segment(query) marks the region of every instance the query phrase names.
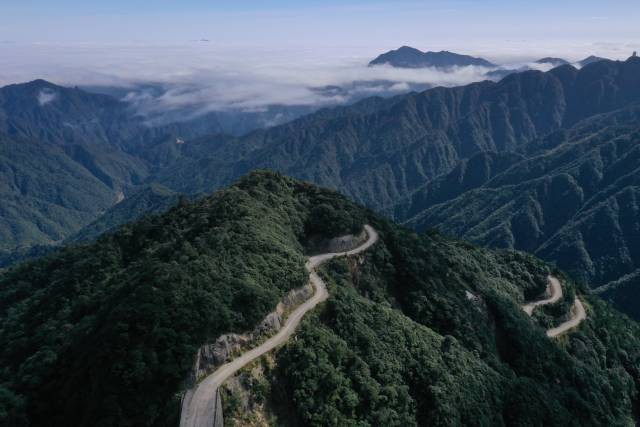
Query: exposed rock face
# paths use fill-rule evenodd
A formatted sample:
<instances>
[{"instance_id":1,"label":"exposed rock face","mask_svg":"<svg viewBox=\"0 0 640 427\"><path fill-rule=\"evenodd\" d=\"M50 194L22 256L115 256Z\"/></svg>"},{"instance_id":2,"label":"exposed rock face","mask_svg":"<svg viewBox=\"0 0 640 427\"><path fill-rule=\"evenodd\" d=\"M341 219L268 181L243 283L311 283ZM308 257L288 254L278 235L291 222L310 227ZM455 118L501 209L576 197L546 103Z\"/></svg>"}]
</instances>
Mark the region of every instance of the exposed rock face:
<instances>
[{"instance_id":1,"label":"exposed rock face","mask_svg":"<svg viewBox=\"0 0 640 427\"><path fill-rule=\"evenodd\" d=\"M312 237L307 245L310 252L313 253L341 252L345 252L355 248L364 243L367 239L367 233L363 230L359 235L348 235L329 239L317 237Z\"/></svg>"},{"instance_id":2,"label":"exposed rock face","mask_svg":"<svg viewBox=\"0 0 640 427\"><path fill-rule=\"evenodd\" d=\"M259 337L264 335L268 335L272 332L275 332L279 330L284 322L281 314L276 311L269 314L264 319L257 327L252 333L252 337L254 340Z\"/></svg>"},{"instance_id":3,"label":"exposed rock face","mask_svg":"<svg viewBox=\"0 0 640 427\"><path fill-rule=\"evenodd\" d=\"M304 286L300 288L292 290L284 297L282 302L278 306L277 311L281 313L285 313L290 311L307 300L313 295L314 291L313 286L309 283Z\"/></svg>"},{"instance_id":4,"label":"exposed rock face","mask_svg":"<svg viewBox=\"0 0 640 427\"><path fill-rule=\"evenodd\" d=\"M278 305L275 311L267 315L259 325L250 334L226 334L219 337L213 343L204 345L198 350L194 364L190 381L193 384L215 371L218 367L230 361L236 353L240 352L244 349L250 347L263 337L273 335L281 329L289 312L312 296L314 291L310 283L300 288L291 290Z\"/></svg>"},{"instance_id":5,"label":"exposed rock face","mask_svg":"<svg viewBox=\"0 0 640 427\"><path fill-rule=\"evenodd\" d=\"M221 335L213 344L207 344L201 347L197 353L192 375L192 381L196 382L211 373L219 366L230 360L232 354L241 350L244 345L250 342L250 338L244 335L232 334Z\"/></svg>"}]
</instances>

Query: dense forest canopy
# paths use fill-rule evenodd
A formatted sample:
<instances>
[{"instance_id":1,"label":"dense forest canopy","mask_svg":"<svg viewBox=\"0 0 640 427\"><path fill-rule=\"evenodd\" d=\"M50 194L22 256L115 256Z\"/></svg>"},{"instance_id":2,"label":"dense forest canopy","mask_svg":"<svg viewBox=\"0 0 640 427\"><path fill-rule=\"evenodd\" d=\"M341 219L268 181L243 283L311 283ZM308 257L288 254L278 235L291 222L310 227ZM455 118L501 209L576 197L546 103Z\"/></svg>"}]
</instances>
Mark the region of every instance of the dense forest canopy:
<instances>
[{"instance_id":1,"label":"dense forest canopy","mask_svg":"<svg viewBox=\"0 0 640 427\"><path fill-rule=\"evenodd\" d=\"M639 327L595 298L588 298L588 318L576 331L553 341L543 331L567 318L573 296L581 292L569 279L532 257L518 252L486 250L430 232L421 236L383 220L339 195L271 172L256 172L210 197L191 202L185 199L164 215L148 217L84 246L72 246L10 270L0 277L0 418L5 425L98 425L103 426L176 425L180 399L198 347L224 333L250 330L274 308L285 292L306 282L304 243L311 233L326 232L325 237L354 233L367 221L380 232L381 240L360 258L333 262L322 273L330 284L330 299L306 319L297 337L277 353L269 394L283 424L302 425L533 425L576 425L629 424L636 418L640 365ZM559 304L539 310L531 320L521 309L521 304L542 294L549 272L561 276L566 295Z\"/></svg>"},{"instance_id":2,"label":"dense forest canopy","mask_svg":"<svg viewBox=\"0 0 640 427\"><path fill-rule=\"evenodd\" d=\"M224 333L248 331L274 308L285 292L306 282L302 241L307 227L321 233L324 219L332 220L325 226L333 234L346 234L363 227L354 220L364 218L361 210L333 192L323 190L268 172L257 172L241 180L233 187L192 203L185 201L162 216L148 217L135 224L128 225L88 246L72 246L33 262L16 267L0 277L0 399L0 414L8 425L173 425L179 409L180 392L200 345ZM317 207L333 212L328 218L317 214Z\"/></svg>"}]
</instances>

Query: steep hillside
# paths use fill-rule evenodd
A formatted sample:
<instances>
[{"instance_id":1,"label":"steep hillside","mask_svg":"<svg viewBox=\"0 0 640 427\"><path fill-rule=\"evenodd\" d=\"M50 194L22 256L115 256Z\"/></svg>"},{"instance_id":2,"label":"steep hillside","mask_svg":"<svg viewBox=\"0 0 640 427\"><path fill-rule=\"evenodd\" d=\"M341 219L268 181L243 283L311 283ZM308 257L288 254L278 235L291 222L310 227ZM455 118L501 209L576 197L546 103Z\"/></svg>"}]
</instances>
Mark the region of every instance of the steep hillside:
<instances>
[{"instance_id":1,"label":"steep hillside","mask_svg":"<svg viewBox=\"0 0 640 427\"><path fill-rule=\"evenodd\" d=\"M640 185L640 108L636 107L586 120L568 131L554 135L542 142L523 160L511 159L505 170L493 169L488 173L486 165L498 162L497 155L489 156L487 162L480 158L470 161L478 164L475 174L470 172L461 179L453 173L435 182L455 182L448 189L462 188L457 193L451 190L443 196L437 193L438 187L435 183L422 189L396 209L396 213L410 216L424 208L407 223L418 230L435 227L449 233L486 245L526 250L555 263L574 277L595 287L605 285L633 272L640 268L640 220L638 200Z\"/></svg>"},{"instance_id":2,"label":"steep hillside","mask_svg":"<svg viewBox=\"0 0 640 427\"><path fill-rule=\"evenodd\" d=\"M69 88L53 84L44 80L37 80L27 83L10 85L0 88L0 132L13 136L61 145L88 144L95 144L105 147L116 147L129 154L135 154L143 146L179 136L185 137L221 133L223 129L217 116L209 116L208 120L196 120L186 121L178 115L166 117L162 120L143 117L139 115L131 104L110 95L90 92L77 88Z\"/></svg>"},{"instance_id":3,"label":"steep hillside","mask_svg":"<svg viewBox=\"0 0 640 427\"><path fill-rule=\"evenodd\" d=\"M1 145L5 177L2 204L7 207L0 217L4 224L2 249L6 252L39 244L48 244L67 238L93 221L141 183L159 183L176 192L194 194L211 191L229 184L250 171L263 168L273 169L335 189L376 210L387 211L432 180L450 172L477 153L511 153L560 129L566 129L583 119L637 102L640 98L640 58L631 58L625 62L600 61L577 70L569 66L559 67L548 73L530 72L514 74L497 83L485 82L457 88L439 88L389 99L369 98L352 106L323 110L290 123L237 138L220 136L196 137L204 128L199 125L192 128L178 124L150 128L124 104L108 96L64 88L41 81L0 88L0 139L8 141L25 141L18 150L8 142ZM76 178L61 179L57 171Z\"/></svg>"},{"instance_id":4,"label":"steep hillside","mask_svg":"<svg viewBox=\"0 0 640 427\"><path fill-rule=\"evenodd\" d=\"M92 221L117 201L119 195L130 187L139 183L149 174L150 164L132 153L134 135L148 131L141 120L131 116L125 104L103 95L89 94L78 89L63 88L43 81L36 81L26 84L8 86L0 89L0 180L0 200L3 208L0 213L1 250L8 251L37 244L48 244L62 240Z\"/></svg>"},{"instance_id":5,"label":"steep hillside","mask_svg":"<svg viewBox=\"0 0 640 427\"><path fill-rule=\"evenodd\" d=\"M276 360L277 368L270 378L270 392L278 422L287 425L386 425L390 426L463 425L633 425L639 380L637 365L640 359L636 334L639 330L635 324L616 314L597 299L590 300L588 322L558 342L549 340L537 325L524 316L517 304L523 295L535 295L546 267L523 255L482 250L433 235L418 238L403 230L385 228L379 224L383 243L359 260L335 262L325 275L334 282L326 309L307 321L297 340L286 347ZM548 312L537 319L540 324L548 321ZM601 364L605 358L611 364L604 370Z\"/></svg>"},{"instance_id":6,"label":"steep hillside","mask_svg":"<svg viewBox=\"0 0 640 427\"><path fill-rule=\"evenodd\" d=\"M626 313L635 319L640 319L640 304L637 303L640 301L640 269L637 269L633 272L623 276L618 279L596 289L595 293L612 304L618 309Z\"/></svg>"},{"instance_id":7,"label":"steep hillside","mask_svg":"<svg viewBox=\"0 0 640 427\"><path fill-rule=\"evenodd\" d=\"M94 240L106 233L113 231L122 225L137 220L146 215L159 214L167 211L178 203L180 199L180 195L160 185L154 184L136 189L136 192L125 198L105 212L95 221L88 225L66 240L66 243L80 242Z\"/></svg>"},{"instance_id":8,"label":"steep hillside","mask_svg":"<svg viewBox=\"0 0 640 427\"><path fill-rule=\"evenodd\" d=\"M79 89L61 87L42 80L0 88L0 213L0 251L3 255L23 250L33 245L45 245L61 241L93 221L144 180L154 168L162 167L181 156L182 147L176 143L178 135L185 138L203 133L208 134L213 128L204 125L189 127L185 124L167 124L157 127L150 127L142 117L137 116L129 105L109 96L85 92Z\"/></svg>"},{"instance_id":9,"label":"steep hillside","mask_svg":"<svg viewBox=\"0 0 640 427\"><path fill-rule=\"evenodd\" d=\"M0 250L9 250L16 247L60 241L94 219L99 213L115 203L120 187L103 174L97 172L97 167L92 171L70 157L63 148L51 143L10 137L0 134ZM123 162L115 161L109 163L118 169L127 180L131 181L140 179L135 170L146 169L137 161L129 159L119 159Z\"/></svg>"},{"instance_id":10,"label":"steep hillside","mask_svg":"<svg viewBox=\"0 0 640 427\"><path fill-rule=\"evenodd\" d=\"M270 374L271 385L256 391L271 400L280 425L387 425L518 424L573 425L630 424L635 418L639 382L640 346L638 326L595 299L588 299L588 319L567 337L551 341L543 330L565 319L577 289L564 279L565 299L528 317L521 307L525 300L535 299L544 291L550 268L528 255L512 252L491 252L433 234L420 236L378 218L335 193L268 172L257 172L246 177L233 187L192 203L183 203L165 214L128 225L88 246L69 248L41 260L12 269L0 277L0 418L5 425L68 426L176 425L180 396L198 348L224 333L251 330L289 289L305 284L304 243L317 232L331 237L359 231L366 220L380 232L381 240L363 257L334 263L323 272L330 285L331 299L306 320L299 334L276 355L277 367Z\"/></svg>"},{"instance_id":11,"label":"steep hillside","mask_svg":"<svg viewBox=\"0 0 640 427\"><path fill-rule=\"evenodd\" d=\"M127 226L89 246L71 247L38 261L15 268L0 276L0 425L105 425L175 425L182 384L191 368L196 350L205 342L228 332L249 330L269 312L289 289L303 285L306 280L302 241L320 227L328 238L361 230L363 214L351 204L334 194L272 174L256 173L242 180L236 186L194 203L184 203L162 216L149 218L131 226Z\"/></svg>"},{"instance_id":12,"label":"steep hillside","mask_svg":"<svg viewBox=\"0 0 640 427\"><path fill-rule=\"evenodd\" d=\"M255 132L243 138L229 141L208 155L185 156L170 167L160 171L151 178L179 192L204 191L226 185L239 176L256 168L269 168L339 190L361 203L379 210L388 208L429 181L454 169L459 162L481 152L515 152L524 145L597 114L612 111L640 101L640 58L631 58L625 62L602 61L577 70L569 66L559 67L547 73L533 71L511 75L498 83L484 82L456 88L439 88L386 100L370 99L353 106L323 111L266 131Z\"/></svg>"},{"instance_id":13,"label":"steep hillside","mask_svg":"<svg viewBox=\"0 0 640 427\"><path fill-rule=\"evenodd\" d=\"M128 110L126 104L106 95L91 94L79 89L61 87L42 80L37 80L29 83L11 85L0 88L0 131L9 135L33 139L43 142L63 144L91 141L98 142L123 143L126 135L131 136L141 124L140 120L136 120Z\"/></svg>"},{"instance_id":14,"label":"steep hillside","mask_svg":"<svg viewBox=\"0 0 640 427\"><path fill-rule=\"evenodd\" d=\"M386 212L391 218L405 219L414 217L430 207L450 200L470 190L477 188L524 159L524 155L513 152L484 152L475 155L470 158L461 160L454 169L448 173L440 176L422 186L400 201Z\"/></svg>"}]
</instances>

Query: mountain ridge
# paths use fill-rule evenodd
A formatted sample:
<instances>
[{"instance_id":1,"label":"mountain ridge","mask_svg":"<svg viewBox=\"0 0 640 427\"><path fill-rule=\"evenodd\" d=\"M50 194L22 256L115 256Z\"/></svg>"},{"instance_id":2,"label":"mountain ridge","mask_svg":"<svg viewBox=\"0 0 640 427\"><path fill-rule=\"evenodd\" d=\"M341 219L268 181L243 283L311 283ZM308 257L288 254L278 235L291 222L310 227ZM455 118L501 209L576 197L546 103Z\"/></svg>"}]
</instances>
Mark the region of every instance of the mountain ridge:
<instances>
[{"instance_id":1,"label":"mountain ridge","mask_svg":"<svg viewBox=\"0 0 640 427\"><path fill-rule=\"evenodd\" d=\"M516 248L529 251L548 261L553 261L577 279L588 283L593 287L605 286L636 270L639 262L636 229L640 225L632 218L637 217L637 185L640 174L636 142L640 140L640 106L636 106L586 120L562 136L552 136L549 149L527 158L516 158L504 168L491 176L482 176L457 194L452 193L449 200L435 199L430 195L433 191L426 187L423 194L414 195L412 202L400 208L399 215L409 212L419 213L408 222L418 230L435 226L449 233L491 246ZM412 203L424 206L424 212L418 206L410 207ZM599 131L593 134L594 127Z\"/></svg>"},{"instance_id":2,"label":"mountain ridge","mask_svg":"<svg viewBox=\"0 0 640 427\"><path fill-rule=\"evenodd\" d=\"M520 146L595 114L614 110L640 99L636 75L640 62L632 59L626 62L598 62L579 70L569 66L559 67L547 73L531 71L510 76L498 83L483 82L455 88L434 88L418 94L403 95L387 100L366 100L349 107L322 111L269 130L255 132L240 139L229 141L216 154L195 159L184 158L170 169L161 172L152 178L177 191L185 192L200 191L226 184L239 174L246 173L253 168L270 168L340 190L358 201L376 209L383 209L424 183L451 170L460 160L482 151L514 151ZM225 164L224 158L232 159L230 165Z\"/></svg>"},{"instance_id":3,"label":"mountain ridge","mask_svg":"<svg viewBox=\"0 0 640 427\"><path fill-rule=\"evenodd\" d=\"M167 213L130 224L85 246L76 246L14 268L0 276L0 360L7 369L0 370L0 421L18 427L29 425L142 425L167 426L176 424L183 390L198 348L225 333L252 330L288 290L306 283L304 242L319 231L328 237L350 234L369 222L379 232L379 241L368 251L352 259L331 261L321 273L330 288L329 300L302 322L298 336L276 354L277 363L265 378L246 382L257 402L275 402L277 420L284 425L323 425L329 416L339 425L368 423L372 425L444 425L473 422L507 424L517 421L564 425L575 419L582 425L598 425L606 420L622 424L633 421L640 380L634 374L640 365L639 326L592 297L585 297L589 317L559 342L544 335L549 326L562 322L581 288L532 256L515 251L491 251L433 233L420 236L379 217L334 192L262 170L213 195L175 207ZM540 307L531 319L520 306L545 291L547 275L553 271L562 279L563 299L550 307ZM230 417L234 399L223 396Z\"/></svg>"},{"instance_id":4,"label":"mountain ridge","mask_svg":"<svg viewBox=\"0 0 640 427\"><path fill-rule=\"evenodd\" d=\"M468 55L463 55L447 51L433 52L429 51L423 52L417 49L407 46L403 46L398 49L390 51L380 55L369 63L369 66L383 65L385 64L399 68L424 68L429 67L445 69L460 66L475 66L491 68L496 66L496 65L482 58L473 57Z\"/></svg>"}]
</instances>

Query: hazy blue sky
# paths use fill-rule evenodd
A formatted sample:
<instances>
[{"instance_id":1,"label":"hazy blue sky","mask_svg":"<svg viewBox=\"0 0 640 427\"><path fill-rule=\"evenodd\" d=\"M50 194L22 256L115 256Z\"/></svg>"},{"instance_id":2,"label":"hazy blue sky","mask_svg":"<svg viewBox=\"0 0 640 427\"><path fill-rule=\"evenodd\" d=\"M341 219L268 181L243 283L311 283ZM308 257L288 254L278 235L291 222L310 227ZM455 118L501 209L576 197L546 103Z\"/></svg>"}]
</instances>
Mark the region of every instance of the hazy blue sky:
<instances>
[{"instance_id":1,"label":"hazy blue sky","mask_svg":"<svg viewBox=\"0 0 640 427\"><path fill-rule=\"evenodd\" d=\"M407 44L425 50L449 50L481 56L507 67L517 68L543 56L559 56L575 62L593 54L615 59L625 59L635 50L640 50L640 32L637 20L640 15L640 0L455 0L451 1L371 0L70 0L0 0L0 86L40 78L64 85L112 85L132 87L138 83L155 82L172 89L160 97L148 99L144 92L135 96L149 108L161 110L188 107L204 110L231 108L258 108L272 104L309 104L326 102L311 88L329 85L344 85L361 80L395 82L399 91L410 83L452 86L484 79L486 70L466 67L450 72L367 67L369 61L381 52ZM370 87L371 94L376 94L377 87Z\"/></svg>"},{"instance_id":2,"label":"hazy blue sky","mask_svg":"<svg viewBox=\"0 0 640 427\"><path fill-rule=\"evenodd\" d=\"M369 46L376 45L393 46L399 44L442 45L446 42L455 45L520 40L550 40L586 42L636 42L640 36L637 20L640 15L640 0L466 0L441 1L321 0L107 0L95 1L77 0L0 0L0 41L34 42L176 42L204 38L220 43L244 45L281 46L285 45L330 46L336 45Z\"/></svg>"}]
</instances>

